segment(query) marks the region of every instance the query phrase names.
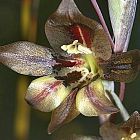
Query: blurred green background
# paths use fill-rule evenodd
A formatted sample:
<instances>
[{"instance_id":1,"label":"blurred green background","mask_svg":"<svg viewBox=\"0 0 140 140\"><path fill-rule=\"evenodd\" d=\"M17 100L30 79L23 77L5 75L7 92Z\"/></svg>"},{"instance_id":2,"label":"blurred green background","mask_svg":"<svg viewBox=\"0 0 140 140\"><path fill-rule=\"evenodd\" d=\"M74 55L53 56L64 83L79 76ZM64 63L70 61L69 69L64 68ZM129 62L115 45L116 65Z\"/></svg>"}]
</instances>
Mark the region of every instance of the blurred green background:
<instances>
[{"instance_id":1,"label":"blurred green background","mask_svg":"<svg viewBox=\"0 0 140 140\"><path fill-rule=\"evenodd\" d=\"M27 76L22 77L16 73L4 66L0 64L0 139L3 140L59 140L61 136L67 136L72 134L93 135L99 135L98 128L99 130L99 123L97 117L88 118L81 115L69 124L58 130L51 135L47 135L47 127L49 123L51 113L42 113L33 109L28 106L24 100L24 98L20 98L20 96L23 97L26 87L32 79ZM23 32L23 24L21 20L23 4L27 2L27 4L29 0L24 0L27 1L24 3L22 0L0 0L0 46L17 41L29 39ZM37 26L37 31L36 36L33 40L41 45L49 46L47 39L44 32L44 26L47 19L52 12L55 11L61 0L31 0L31 6L29 12L33 14L33 17L36 16L35 22ZM125 97L124 104L130 114L136 110L140 112L140 75L134 82L127 84ZM138 3L136 18L134 24L131 38L129 46L129 50L135 48L139 49L140 39L140 3ZM98 20L98 19L92 6L90 0L76 0L77 5L84 15ZM108 15L107 2L104 0L98 0L104 16L110 28L110 24ZM31 25L29 31L35 34L33 30ZM33 7L32 3L38 4ZM27 132L22 132L22 125L23 126L23 130Z\"/></svg>"}]
</instances>

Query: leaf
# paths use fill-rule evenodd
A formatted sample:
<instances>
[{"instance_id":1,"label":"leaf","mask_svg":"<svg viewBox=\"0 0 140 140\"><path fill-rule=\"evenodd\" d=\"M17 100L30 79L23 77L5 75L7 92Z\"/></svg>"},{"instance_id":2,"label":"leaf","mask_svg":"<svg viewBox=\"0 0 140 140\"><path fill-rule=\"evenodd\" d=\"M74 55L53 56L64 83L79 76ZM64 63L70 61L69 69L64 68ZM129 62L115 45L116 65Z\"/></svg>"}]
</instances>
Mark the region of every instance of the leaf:
<instances>
[{"instance_id":1,"label":"leaf","mask_svg":"<svg viewBox=\"0 0 140 140\"><path fill-rule=\"evenodd\" d=\"M70 91L70 90L63 85L63 81L59 80L57 80L54 78L50 76L46 76L39 78L33 81L32 82L29 86L25 97L25 100L36 109L45 112L49 112L53 110L60 105L62 101L66 98Z\"/></svg>"},{"instance_id":2,"label":"leaf","mask_svg":"<svg viewBox=\"0 0 140 140\"><path fill-rule=\"evenodd\" d=\"M43 75L47 75L52 74L53 68L56 62L55 61L51 51L49 48L47 48L37 45L33 43L27 42L16 42L11 44L3 46L0 47L0 62L7 66L13 70L21 74L28 75L39 76Z\"/></svg>"},{"instance_id":3,"label":"leaf","mask_svg":"<svg viewBox=\"0 0 140 140\"><path fill-rule=\"evenodd\" d=\"M80 114L78 110L77 111L75 101L77 93L77 89L73 89L75 90L72 90L70 94L67 97L58 108L55 109L52 114L51 121L48 128L48 133L52 133L54 131L58 128L65 124L70 122L71 121Z\"/></svg>"},{"instance_id":4,"label":"leaf","mask_svg":"<svg viewBox=\"0 0 140 140\"><path fill-rule=\"evenodd\" d=\"M95 81L81 89L78 93L76 99L76 105L78 109L83 115L88 116L98 116L102 114L110 114L118 112L118 109L114 107L114 105L112 103L105 95L106 94L103 88L103 86L100 79L99 79Z\"/></svg>"},{"instance_id":5,"label":"leaf","mask_svg":"<svg viewBox=\"0 0 140 140\"><path fill-rule=\"evenodd\" d=\"M100 74L105 80L107 80L121 82L130 82L134 80L137 76L139 72L140 68L140 51L138 50L132 50L127 52L118 54L113 54L111 58L107 61L99 61L100 69L101 67Z\"/></svg>"},{"instance_id":6,"label":"leaf","mask_svg":"<svg viewBox=\"0 0 140 140\"><path fill-rule=\"evenodd\" d=\"M136 8L137 4L137 0L108 0L109 5L109 9L110 17L114 34L115 38L115 47L114 52L116 52L127 51L128 45L130 38L132 28L135 16Z\"/></svg>"},{"instance_id":7,"label":"leaf","mask_svg":"<svg viewBox=\"0 0 140 140\"><path fill-rule=\"evenodd\" d=\"M71 44L74 40L78 40L81 43L92 49L97 57L101 57L102 59L106 60L110 58L112 52L110 43L101 25L97 22L82 15L81 13L74 2L74 0L62 0L62 1L59 6L55 13L52 14L49 18L46 23L45 28L46 35L51 45L54 49L57 52L62 54L63 55L67 55L61 48L62 45Z\"/></svg>"}]
</instances>

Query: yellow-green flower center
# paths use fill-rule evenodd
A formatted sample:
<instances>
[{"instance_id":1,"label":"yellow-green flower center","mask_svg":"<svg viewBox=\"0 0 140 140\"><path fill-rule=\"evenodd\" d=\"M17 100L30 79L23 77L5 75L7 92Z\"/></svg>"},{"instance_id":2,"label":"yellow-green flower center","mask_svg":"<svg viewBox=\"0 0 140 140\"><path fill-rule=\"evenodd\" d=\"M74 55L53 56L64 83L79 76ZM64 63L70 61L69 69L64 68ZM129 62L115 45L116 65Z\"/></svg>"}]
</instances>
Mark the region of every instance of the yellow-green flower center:
<instances>
[{"instance_id":1,"label":"yellow-green flower center","mask_svg":"<svg viewBox=\"0 0 140 140\"><path fill-rule=\"evenodd\" d=\"M96 62L96 58L94 52L92 52L90 48L89 48L85 45L78 42L78 40L74 40L72 44L66 45L61 46L62 50L66 51L69 54L81 54L82 59L85 61L84 65L85 66L80 68L81 70L80 69L82 76L82 77L79 81L80 83L85 82L85 84L83 85L90 83L94 78L97 74L98 70L98 67Z\"/></svg>"}]
</instances>

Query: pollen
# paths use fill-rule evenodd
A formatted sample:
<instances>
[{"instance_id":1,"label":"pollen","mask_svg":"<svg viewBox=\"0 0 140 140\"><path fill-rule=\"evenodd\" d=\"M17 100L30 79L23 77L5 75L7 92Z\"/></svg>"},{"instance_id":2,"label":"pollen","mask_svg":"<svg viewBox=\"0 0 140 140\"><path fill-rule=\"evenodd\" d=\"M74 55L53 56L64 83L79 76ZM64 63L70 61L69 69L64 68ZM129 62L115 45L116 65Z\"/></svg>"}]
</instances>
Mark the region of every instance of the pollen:
<instances>
[{"instance_id":1,"label":"pollen","mask_svg":"<svg viewBox=\"0 0 140 140\"><path fill-rule=\"evenodd\" d=\"M84 45L78 42L78 40L74 40L76 41L73 41L73 43L68 45L62 45L61 48L62 50L67 51L68 54L92 54L92 50L91 52L90 48L88 48Z\"/></svg>"},{"instance_id":2,"label":"pollen","mask_svg":"<svg viewBox=\"0 0 140 140\"><path fill-rule=\"evenodd\" d=\"M133 139L137 138L137 134L135 133L133 133L127 137L123 138L125 137L122 137L121 140L126 140Z\"/></svg>"},{"instance_id":3,"label":"pollen","mask_svg":"<svg viewBox=\"0 0 140 140\"><path fill-rule=\"evenodd\" d=\"M137 137L137 134L136 133L132 133L130 137L133 139Z\"/></svg>"}]
</instances>

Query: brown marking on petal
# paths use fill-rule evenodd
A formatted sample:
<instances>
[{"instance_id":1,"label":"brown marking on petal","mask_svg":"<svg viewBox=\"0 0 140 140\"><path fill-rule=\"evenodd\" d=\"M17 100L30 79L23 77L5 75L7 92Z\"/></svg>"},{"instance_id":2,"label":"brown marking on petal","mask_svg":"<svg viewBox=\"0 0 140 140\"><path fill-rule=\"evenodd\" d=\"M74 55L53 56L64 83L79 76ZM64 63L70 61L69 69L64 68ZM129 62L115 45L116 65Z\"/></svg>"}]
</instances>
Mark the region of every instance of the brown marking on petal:
<instances>
[{"instance_id":1,"label":"brown marking on petal","mask_svg":"<svg viewBox=\"0 0 140 140\"><path fill-rule=\"evenodd\" d=\"M91 29L81 24L73 24L75 25L71 25L69 28L69 32L70 31L74 39L74 40L78 40L80 43L85 44L86 44L88 48L91 48L92 40L91 41L92 36L91 38L91 32L90 34L91 30Z\"/></svg>"},{"instance_id":2,"label":"brown marking on petal","mask_svg":"<svg viewBox=\"0 0 140 140\"><path fill-rule=\"evenodd\" d=\"M93 88L92 89L89 85L87 86L86 86L85 90L87 91L85 92L87 96L93 105L94 106L95 106L98 111L108 114L118 112L118 109L112 106L108 105L108 106L102 102L100 100L98 96L96 96L97 92L96 94ZM110 102L109 99L108 101Z\"/></svg>"},{"instance_id":3,"label":"brown marking on petal","mask_svg":"<svg viewBox=\"0 0 140 140\"><path fill-rule=\"evenodd\" d=\"M58 81L53 82L55 83L50 83L46 85L45 84L45 89L40 93L36 95L38 96L36 96L32 99L30 99L32 100L27 102L30 102L28 103L34 106L34 104L37 104L43 100L50 94L55 90L56 90L57 86L63 83L61 82L63 81L58 80Z\"/></svg>"},{"instance_id":4,"label":"brown marking on petal","mask_svg":"<svg viewBox=\"0 0 140 140\"><path fill-rule=\"evenodd\" d=\"M76 62L67 61L62 59L57 59L56 62L57 64L54 66L65 67L72 67L76 65Z\"/></svg>"},{"instance_id":5,"label":"brown marking on petal","mask_svg":"<svg viewBox=\"0 0 140 140\"><path fill-rule=\"evenodd\" d=\"M112 81L123 82L130 82L134 80L137 76L139 72L140 60L140 51L138 50L133 50L126 52L117 54L113 54L109 60L105 61L99 60L99 65L101 69L101 75L104 79Z\"/></svg>"},{"instance_id":6,"label":"brown marking on petal","mask_svg":"<svg viewBox=\"0 0 140 140\"><path fill-rule=\"evenodd\" d=\"M82 76L81 71L72 71L71 73L67 73L67 75L65 76L58 76L54 78L61 80L64 80L64 82L66 85L70 85L69 84L78 82L81 78Z\"/></svg>"}]
</instances>

